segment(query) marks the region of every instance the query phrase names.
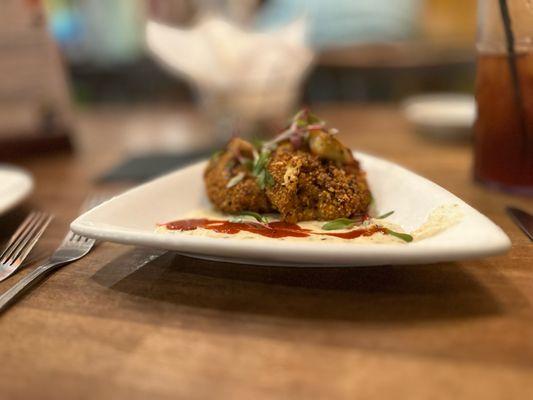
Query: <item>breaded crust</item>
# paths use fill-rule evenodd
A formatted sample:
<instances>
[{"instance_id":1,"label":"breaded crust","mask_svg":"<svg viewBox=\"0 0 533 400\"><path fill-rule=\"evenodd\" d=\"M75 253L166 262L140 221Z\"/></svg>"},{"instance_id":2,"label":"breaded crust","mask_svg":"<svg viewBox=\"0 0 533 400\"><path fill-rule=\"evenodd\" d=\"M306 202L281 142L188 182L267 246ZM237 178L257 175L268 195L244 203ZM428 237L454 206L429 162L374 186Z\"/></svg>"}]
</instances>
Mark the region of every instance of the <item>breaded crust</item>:
<instances>
[{"instance_id":1,"label":"breaded crust","mask_svg":"<svg viewBox=\"0 0 533 400\"><path fill-rule=\"evenodd\" d=\"M282 221L295 222L306 220L331 220L344 217L351 217L357 214L366 212L371 200L371 195L363 172L356 161L348 165L338 165L333 161L321 159L317 156L305 151L299 150L295 151L290 143L284 143L279 145L272 155L267 169L274 178L275 184L265 190L273 208L280 212Z\"/></svg>"},{"instance_id":2,"label":"breaded crust","mask_svg":"<svg viewBox=\"0 0 533 400\"><path fill-rule=\"evenodd\" d=\"M265 192L260 189L256 181L255 177L251 175L249 169L235 161L234 154L229 151L226 151L217 158L210 161L204 173L205 186L208 197L215 207L223 212L232 213L243 211L254 211L259 213L263 213L273 211ZM244 178L234 186L230 188L227 187L229 180L240 173L245 173Z\"/></svg>"}]
</instances>

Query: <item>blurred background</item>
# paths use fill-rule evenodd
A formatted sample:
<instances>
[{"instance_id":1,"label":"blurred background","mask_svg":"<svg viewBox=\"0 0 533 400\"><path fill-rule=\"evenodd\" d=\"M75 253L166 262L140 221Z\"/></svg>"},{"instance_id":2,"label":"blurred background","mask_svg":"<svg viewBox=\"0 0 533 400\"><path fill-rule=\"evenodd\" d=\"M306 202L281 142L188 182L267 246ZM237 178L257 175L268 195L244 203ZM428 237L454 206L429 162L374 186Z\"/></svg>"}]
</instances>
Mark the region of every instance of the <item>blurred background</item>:
<instances>
[{"instance_id":1,"label":"blurred background","mask_svg":"<svg viewBox=\"0 0 533 400\"><path fill-rule=\"evenodd\" d=\"M109 147L120 146L123 156L151 152L192 153L206 151L236 132L248 136L263 136L280 128L302 103L315 108L330 104L365 103L406 105L405 100L414 95L443 91L471 95L474 83L475 0L466 0L247 0L3 0L0 29L0 149L0 157L12 156L23 148L41 152L73 146L97 146L105 159Z\"/></svg>"}]
</instances>

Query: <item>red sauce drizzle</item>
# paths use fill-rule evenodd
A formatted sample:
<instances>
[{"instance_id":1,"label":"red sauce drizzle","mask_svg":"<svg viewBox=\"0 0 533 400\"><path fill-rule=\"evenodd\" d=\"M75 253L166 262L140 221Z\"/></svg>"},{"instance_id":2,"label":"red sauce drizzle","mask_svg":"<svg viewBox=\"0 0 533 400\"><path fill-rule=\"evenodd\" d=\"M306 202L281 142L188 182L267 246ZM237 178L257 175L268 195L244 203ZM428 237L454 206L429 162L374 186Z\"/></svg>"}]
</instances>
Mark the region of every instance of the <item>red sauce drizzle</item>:
<instances>
[{"instance_id":1,"label":"red sauce drizzle","mask_svg":"<svg viewBox=\"0 0 533 400\"><path fill-rule=\"evenodd\" d=\"M354 239L363 236L370 236L374 234L379 232L387 234L387 230L384 228L376 226L372 226L368 228L356 229L348 232L334 233L318 233L322 235L332 236L344 239Z\"/></svg>"},{"instance_id":2,"label":"red sauce drizzle","mask_svg":"<svg viewBox=\"0 0 533 400\"><path fill-rule=\"evenodd\" d=\"M162 224L158 224L169 230L186 231L194 230L200 228L210 230L218 233L235 234L244 231L271 238L298 237L307 237L313 234L320 235L332 236L344 239L352 239L363 236L370 236L378 232L387 233L386 229L380 227L374 226L362 229L356 229L348 232L332 233L314 232L308 229L303 228L296 224L279 221L271 222L264 224L253 222L235 222L220 220L211 220L203 218L193 219L178 220Z\"/></svg>"}]
</instances>

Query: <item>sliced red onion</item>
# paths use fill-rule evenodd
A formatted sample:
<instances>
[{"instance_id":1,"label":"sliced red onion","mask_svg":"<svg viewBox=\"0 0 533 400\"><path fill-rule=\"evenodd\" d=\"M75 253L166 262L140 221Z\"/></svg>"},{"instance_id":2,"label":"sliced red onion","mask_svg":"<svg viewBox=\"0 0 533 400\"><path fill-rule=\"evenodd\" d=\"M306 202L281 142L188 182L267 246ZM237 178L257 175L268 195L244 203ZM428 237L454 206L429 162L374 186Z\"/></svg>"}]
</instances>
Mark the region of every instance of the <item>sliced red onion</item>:
<instances>
[{"instance_id":1,"label":"sliced red onion","mask_svg":"<svg viewBox=\"0 0 533 400\"><path fill-rule=\"evenodd\" d=\"M320 124L311 124L307 126L307 129L310 130L322 129L324 126L324 124L322 123Z\"/></svg>"},{"instance_id":2,"label":"sliced red onion","mask_svg":"<svg viewBox=\"0 0 533 400\"><path fill-rule=\"evenodd\" d=\"M282 132L276 137L270 141L264 144L264 147L268 148L282 141L289 139L293 135L292 124L291 127Z\"/></svg>"},{"instance_id":3,"label":"sliced red onion","mask_svg":"<svg viewBox=\"0 0 533 400\"><path fill-rule=\"evenodd\" d=\"M290 137L290 141L292 145L296 150L300 149L303 143L302 136L299 134L295 134Z\"/></svg>"}]
</instances>

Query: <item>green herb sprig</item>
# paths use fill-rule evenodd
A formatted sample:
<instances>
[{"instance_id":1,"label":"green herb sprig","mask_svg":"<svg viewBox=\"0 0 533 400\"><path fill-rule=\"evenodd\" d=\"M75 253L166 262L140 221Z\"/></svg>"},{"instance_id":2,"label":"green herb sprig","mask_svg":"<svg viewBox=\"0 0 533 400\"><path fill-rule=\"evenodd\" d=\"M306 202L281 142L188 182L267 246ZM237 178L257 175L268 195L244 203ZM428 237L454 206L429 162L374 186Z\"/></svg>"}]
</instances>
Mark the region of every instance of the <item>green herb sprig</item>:
<instances>
[{"instance_id":1,"label":"green herb sprig","mask_svg":"<svg viewBox=\"0 0 533 400\"><path fill-rule=\"evenodd\" d=\"M324 230L331 230L348 229L361 222L361 220L359 219L340 218L330 221L323 225L321 229Z\"/></svg>"},{"instance_id":2,"label":"green herb sprig","mask_svg":"<svg viewBox=\"0 0 533 400\"><path fill-rule=\"evenodd\" d=\"M265 141L257 137L255 137L251 139L251 142L254 148L258 150L262 149L265 143Z\"/></svg>"},{"instance_id":3,"label":"green herb sprig","mask_svg":"<svg viewBox=\"0 0 533 400\"><path fill-rule=\"evenodd\" d=\"M324 124L324 121L317 116L308 109L304 108L297 113L293 118L292 122L296 124L296 126L300 128L304 128L309 125L320 124Z\"/></svg>"},{"instance_id":4,"label":"green herb sprig","mask_svg":"<svg viewBox=\"0 0 533 400\"><path fill-rule=\"evenodd\" d=\"M210 157L210 160L214 162L217 161L224 152L223 150L217 150L212 153Z\"/></svg>"},{"instance_id":5,"label":"green herb sprig","mask_svg":"<svg viewBox=\"0 0 533 400\"><path fill-rule=\"evenodd\" d=\"M271 154L269 150L263 150L259 153L256 153L255 157L254 155L254 162L252 168L252 173L256 176L264 169L265 169L268 163L270 155Z\"/></svg>"},{"instance_id":6,"label":"green herb sprig","mask_svg":"<svg viewBox=\"0 0 533 400\"><path fill-rule=\"evenodd\" d=\"M262 215L258 213L251 211L244 211L234 214L235 216L242 217L247 216L255 218L258 222L263 223L267 223L269 222L268 217Z\"/></svg>"},{"instance_id":7,"label":"green herb sprig","mask_svg":"<svg viewBox=\"0 0 533 400\"><path fill-rule=\"evenodd\" d=\"M228 160L224 167L225 170L227 171L231 171L237 164L236 165L236 161L237 160L232 159Z\"/></svg>"},{"instance_id":8,"label":"green herb sprig","mask_svg":"<svg viewBox=\"0 0 533 400\"><path fill-rule=\"evenodd\" d=\"M394 211L390 211L377 217L376 219L384 219L388 217L393 214L394 214Z\"/></svg>"},{"instance_id":9,"label":"green herb sprig","mask_svg":"<svg viewBox=\"0 0 533 400\"><path fill-rule=\"evenodd\" d=\"M267 187L271 187L275 183L273 178L266 168L268 164L271 152L267 149L263 149L260 153L254 156L254 162L252 168L252 173L256 178L257 183L261 190L263 190Z\"/></svg>"},{"instance_id":10,"label":"green herb sprig","mask_svg":"<svg viewBox=\"0 0 533 400\"><path fill-rule=\"evenodd\" d=\"M396 232L391 230L387 228L385 228L386 231L388 235L394 236L408 243L413 241L413 236L405 233Z\"/></svg>"}]
</instances>

